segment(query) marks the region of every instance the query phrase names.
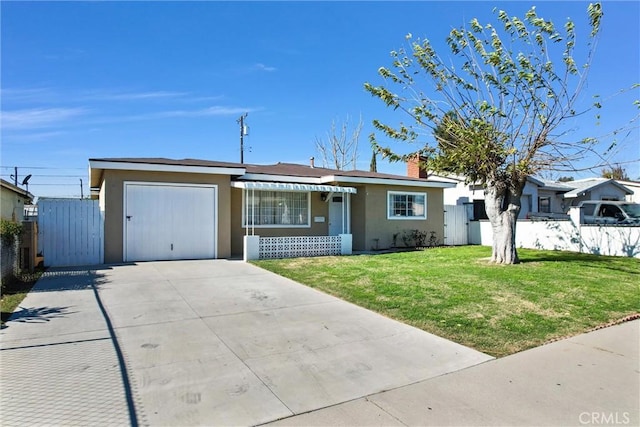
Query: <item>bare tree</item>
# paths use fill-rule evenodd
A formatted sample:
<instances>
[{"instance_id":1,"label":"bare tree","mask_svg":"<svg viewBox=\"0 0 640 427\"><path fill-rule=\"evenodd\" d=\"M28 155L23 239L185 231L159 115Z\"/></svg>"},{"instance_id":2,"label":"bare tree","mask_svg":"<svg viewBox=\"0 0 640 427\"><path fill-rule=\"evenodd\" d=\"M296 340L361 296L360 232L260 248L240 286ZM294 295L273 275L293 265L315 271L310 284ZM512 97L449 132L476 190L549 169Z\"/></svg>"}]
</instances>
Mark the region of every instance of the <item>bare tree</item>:
<instances>
[{"instance_id":1,"label":"bare tree","mask_svg":"<svg viewBox=\"0 0 640 427\"><path fill-rule=\"evenodd\" d=\"M324 168L334 168L339 170L356 169L358 154L358 144L361 130L363 126L362 117L360 117L356 126L351 131L349 123L350 119L348 115L342 124L333 119L330 130L327 133L326 138L315 138L316 149L321 156Z\"/></svg>"}]
</instances>

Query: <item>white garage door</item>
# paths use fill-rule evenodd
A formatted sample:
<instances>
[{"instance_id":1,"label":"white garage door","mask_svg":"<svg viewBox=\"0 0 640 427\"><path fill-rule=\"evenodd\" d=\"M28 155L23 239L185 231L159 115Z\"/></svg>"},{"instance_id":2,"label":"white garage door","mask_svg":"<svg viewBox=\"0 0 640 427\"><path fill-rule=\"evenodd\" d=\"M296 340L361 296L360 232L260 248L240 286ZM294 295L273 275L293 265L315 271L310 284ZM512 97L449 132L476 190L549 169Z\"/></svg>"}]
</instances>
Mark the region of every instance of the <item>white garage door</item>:
<instances>
[{"instance_id":1,"label":"white garage door","mask_svg":"<svg viewBox=\"0 0 640 427\"><path fill-rule=\"evenodd\" d=\"M124 261L138 261L216 258L216 187L203 185L132 183L125 183L124 228Z\"/></svg>"}]
</instances>

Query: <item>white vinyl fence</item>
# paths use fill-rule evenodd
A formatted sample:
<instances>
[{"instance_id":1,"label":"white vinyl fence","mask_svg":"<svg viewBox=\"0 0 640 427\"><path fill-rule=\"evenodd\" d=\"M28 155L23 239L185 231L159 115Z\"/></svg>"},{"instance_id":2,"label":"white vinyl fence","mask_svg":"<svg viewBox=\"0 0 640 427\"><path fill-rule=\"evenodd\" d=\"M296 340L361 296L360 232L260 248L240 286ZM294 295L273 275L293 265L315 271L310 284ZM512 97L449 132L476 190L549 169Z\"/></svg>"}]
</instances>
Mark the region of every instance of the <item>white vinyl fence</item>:
<instances>
[{"instance_id":1,"label":"white vinyl fence","mask_svg":"<svg viewBox=\"0 0 640 427\"><path fill-rule=\"evenodd\" d=\"M72 266L102 264L104 260L103 248L104 234L103 220L97 200L79 199L55 199L41 198L38 202L38 250L44 256L44 266Z\"/></svg>"},{"instance_id":2,"label":"white vinyl fence","mask_svg":"<svg viewBox=\"0 0 640 427\"><path fill-rule=\"evenodd\" d=\"M448 246L461 245L468 245L468 225L469 223L467 209L466 205L444 205L444 245Z\"/></svg>"},{"instance_id":3,"label":"white vinyl fence","mask_svg":"<svg viewBox=\"0 0 640 427\"><path fill-rule=\"evenodd\" d=\"M633 257L640 258L640 226L604 225L581 225L569 220L519 220L516 229L516 246L520 248L526 248L580 252L605 255ZM489 221L470 221L470 244L492 245L492 229Z\"/></svg>"}]
</instances>

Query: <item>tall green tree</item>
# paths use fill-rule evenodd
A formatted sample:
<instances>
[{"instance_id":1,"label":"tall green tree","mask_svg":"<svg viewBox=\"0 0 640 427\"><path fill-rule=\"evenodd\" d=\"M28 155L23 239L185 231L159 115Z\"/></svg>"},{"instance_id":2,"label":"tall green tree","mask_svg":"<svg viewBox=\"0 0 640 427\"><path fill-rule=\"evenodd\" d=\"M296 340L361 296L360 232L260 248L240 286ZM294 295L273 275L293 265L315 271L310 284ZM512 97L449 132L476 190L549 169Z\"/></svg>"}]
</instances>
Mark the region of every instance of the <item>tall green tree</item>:
<instances>
[{"instance_id":1,"label":"tall green tree","mask_svg":"<svg viewBox=\"0 0 640 427\"><path fill-rule=\"evenodd\" d=\"M392 65L378 70L384 81L380 86L365 82L365 89L388 106L409 116L411 123L392 126L377 120L372 121L379 135L372 134L370 138L374 148L390 161L404 161L417 154L426 158L426 167L437 172L455 173L484 185L486 210L493 229L492 262L510 264L519 262L515 242L517 218L521 208L521 197L527 177L556 165L570 165L592 150L596 142L593 138L572 142L563 141L564 131L561 126L566 121L584 114L587 110L600 108L599 98L595 97L593 104L578 111L579 95L584 86L593 56L603 14L601 4L595 3L587 6L589 30L585 36L586 46L580 60L576 57L576 29L573 21L569 18L561 29L539 16L534 6L521 18L495 9L496 23L483 25L475 18L466 26L454 28L446 39L451 54L446 58L439 56L429 41L406 36L410 47L391 52ZM380 143L379 134L394 140L417 143L420 149L402 156Z\"/></svg>"}]
</instances>

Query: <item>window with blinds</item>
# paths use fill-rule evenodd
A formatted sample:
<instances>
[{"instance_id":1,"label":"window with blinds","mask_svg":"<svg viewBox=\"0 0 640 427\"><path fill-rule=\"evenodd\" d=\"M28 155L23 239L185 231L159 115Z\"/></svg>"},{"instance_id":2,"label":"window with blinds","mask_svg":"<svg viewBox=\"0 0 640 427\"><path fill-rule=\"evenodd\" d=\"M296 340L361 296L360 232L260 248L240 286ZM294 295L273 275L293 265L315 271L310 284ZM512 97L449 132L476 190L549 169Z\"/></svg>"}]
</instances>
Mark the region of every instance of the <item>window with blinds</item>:
<instances>
[{"instance_id":1,"label":"window with blinds","mask_svg":"<svg viewBox=\"0 0 640 427\"><path fill-rule=\"evenodd\" d=\"M310 197L308 192L274 191L255 190L247 193L243 205L243 226L266 227L279 227L283 228L292 227L310 227Z\"/></svg>"}]
</instances>

